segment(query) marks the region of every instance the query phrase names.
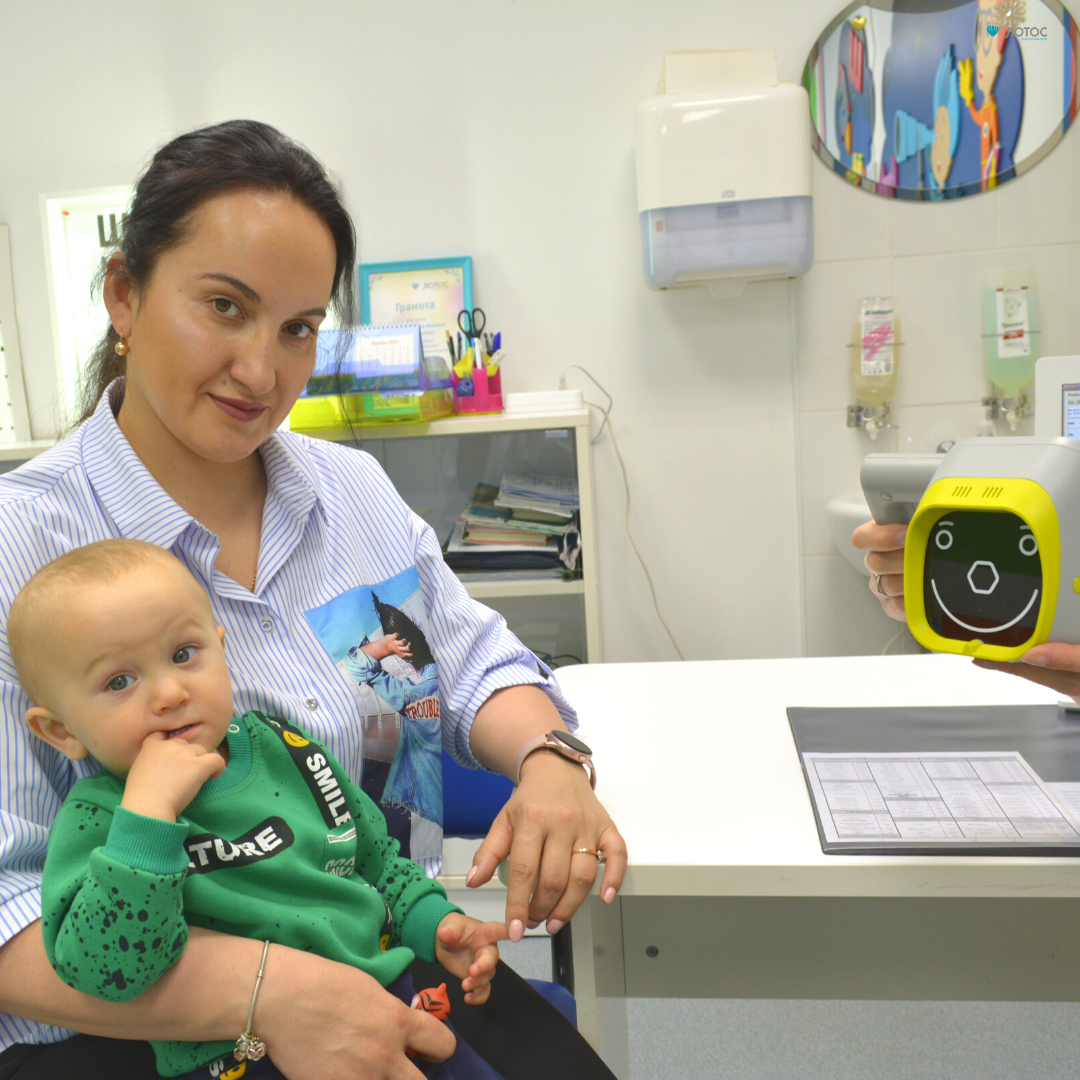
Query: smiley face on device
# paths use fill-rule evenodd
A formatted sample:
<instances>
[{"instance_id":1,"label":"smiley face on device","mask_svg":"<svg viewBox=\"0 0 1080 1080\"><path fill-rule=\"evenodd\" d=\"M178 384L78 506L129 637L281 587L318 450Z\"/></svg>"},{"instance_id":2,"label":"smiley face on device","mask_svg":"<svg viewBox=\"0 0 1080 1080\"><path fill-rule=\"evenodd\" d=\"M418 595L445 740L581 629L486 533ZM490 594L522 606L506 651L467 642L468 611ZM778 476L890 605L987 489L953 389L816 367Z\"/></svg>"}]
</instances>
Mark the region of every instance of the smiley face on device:
<instances>
[{"instance_id":1,"label":"smiley face on device","mask_svg":"<svg viewBox=\"0 0 1080 1080\"><path fill-rule=\"evenodd\" d=\"M992 511L945 511L933 526L927 542L924 570L924 601L927 619L938 635L960 641L982 640L990 644L1012 647L1021 646L1033 636L1041 607L1043 592L1042 569L1037 540L1031 528L1015 513Z\"/></svg>"}]
</instances>

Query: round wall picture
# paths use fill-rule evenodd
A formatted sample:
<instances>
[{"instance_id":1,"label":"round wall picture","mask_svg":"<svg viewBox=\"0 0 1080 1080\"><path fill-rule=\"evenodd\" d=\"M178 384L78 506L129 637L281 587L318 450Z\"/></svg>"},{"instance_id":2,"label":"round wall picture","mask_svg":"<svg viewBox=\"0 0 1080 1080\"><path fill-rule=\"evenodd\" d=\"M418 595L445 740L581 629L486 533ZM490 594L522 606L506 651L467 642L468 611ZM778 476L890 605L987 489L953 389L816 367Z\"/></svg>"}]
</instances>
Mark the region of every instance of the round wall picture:
<instances>
[{"instance_id":1,"label":"round wall picture","mask_svg":"<svg viewBox=\"0 0 1080 1080\"><path fill-rule=\"evenodd\" d=\"M1032 168L1055 147L1072 125L1077 113L1077 26L1067 9L1053 0L872 0L849 5L820 36L807 60L802 81L810 96L814 149L825 163L849 182L877 195L915 200L945 200L990 190Z\"/></svg>"}]
</instances>

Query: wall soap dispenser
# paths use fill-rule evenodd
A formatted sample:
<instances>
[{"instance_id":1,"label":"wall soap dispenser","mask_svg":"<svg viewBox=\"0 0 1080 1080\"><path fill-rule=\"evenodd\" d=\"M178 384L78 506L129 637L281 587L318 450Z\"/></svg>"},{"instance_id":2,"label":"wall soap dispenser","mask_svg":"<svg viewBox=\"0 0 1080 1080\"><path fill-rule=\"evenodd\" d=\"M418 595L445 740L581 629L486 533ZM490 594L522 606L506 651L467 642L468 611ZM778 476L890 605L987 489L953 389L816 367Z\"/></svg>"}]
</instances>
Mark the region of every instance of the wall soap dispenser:
<instances>
[{"instance_id":1,"label":"wall soap dispenser","mask_svg":"<svg viewBox=\"0 0 1080 1080\"><path fill-rule=\"evenodd\" d=\"M847 407L847 427L862 427L875 440L881 428L893 426L890 422L890 404L896 393L900 345L899 320L890 297L867 297L862 300L859 317L855 324L853 342L851 346L853 382L857 403Z\"/></svg>"},{"instance_id":2,"label":"wall soap dispenser","mask_svg":"<svg viewBox=\"0 0 1080 1080\"><path fill-rule=\"evenodd\" d=\"M996 393L983 399L988 419L1006 418L1011 431L1016 432L1020 418L1031 415L1031 408L1022 390L1034 378L1041 334L1037 279L1035 268L988 270L984 293L983 345L987 373Z\"/></svg>"}]
</instances>

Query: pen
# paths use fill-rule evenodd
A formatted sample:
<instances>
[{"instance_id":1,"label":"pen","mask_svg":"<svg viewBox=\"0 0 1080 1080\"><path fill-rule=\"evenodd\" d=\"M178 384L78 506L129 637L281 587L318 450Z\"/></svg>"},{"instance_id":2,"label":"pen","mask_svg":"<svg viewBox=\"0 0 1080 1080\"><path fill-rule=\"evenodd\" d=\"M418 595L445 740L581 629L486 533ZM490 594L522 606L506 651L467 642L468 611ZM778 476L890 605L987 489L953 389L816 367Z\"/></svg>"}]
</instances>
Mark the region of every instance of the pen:
<instances>
[{"instance_id":1,"label":"pen","mask_svg":"<svg viewBox=\"0 0 1080 1080\"><path fill-rule=\"evenodd\" d=\"M459 358L463 358L464 354L462 347L462 336L460 332L457 335L457 354Z\"/></svg>"},{"instance_id":2,"label":"pen","mask_svg":"<svg viewBox=\"0 0 1080 1080\"><path fill-rule=\"evenodd\" d=\"M453 340L448 329L445 331L452 365L456 363L456 359Z\"/></svg>"},{"instance_id":3,"label":"pen","mask_svg":"<svg viewBox=\"0 0 1080 1080\"><path fill-rule=\"evenodd\" d=\"M492 353L498 353L501 348L501 332L496 332L494 336Z\"/></svg>"}]
</instances>

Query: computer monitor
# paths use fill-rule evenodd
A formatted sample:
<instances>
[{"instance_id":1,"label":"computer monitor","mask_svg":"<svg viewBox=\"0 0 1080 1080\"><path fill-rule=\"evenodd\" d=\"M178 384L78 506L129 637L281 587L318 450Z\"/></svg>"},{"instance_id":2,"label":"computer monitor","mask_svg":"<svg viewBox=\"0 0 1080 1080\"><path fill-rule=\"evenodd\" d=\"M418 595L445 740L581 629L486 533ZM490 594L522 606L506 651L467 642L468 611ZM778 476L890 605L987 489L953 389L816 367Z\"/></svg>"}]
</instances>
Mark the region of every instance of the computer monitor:
<instances>
[{"instance_id":1,"label":"computer monitor","mask_svg":"<svg viewBox=\"0 0 1080 1080\"><path fill-rule=\"evenodd\" d=\"M1045 437L1064 436L1080 440L1080 356L1041 357L1037 362L1035 381L1035 435Z\"/></svg>"}]
</instances>

